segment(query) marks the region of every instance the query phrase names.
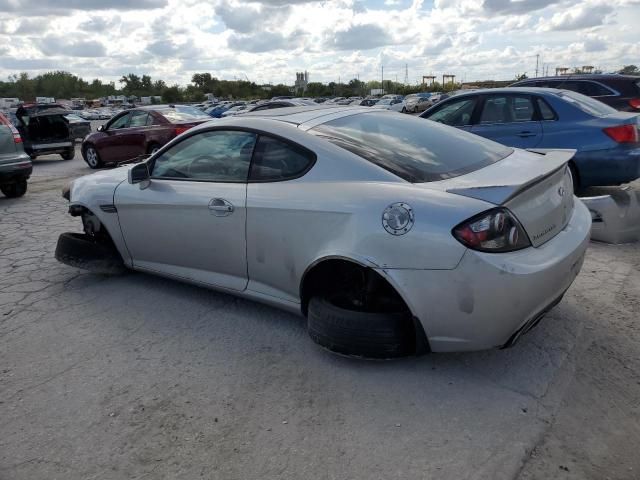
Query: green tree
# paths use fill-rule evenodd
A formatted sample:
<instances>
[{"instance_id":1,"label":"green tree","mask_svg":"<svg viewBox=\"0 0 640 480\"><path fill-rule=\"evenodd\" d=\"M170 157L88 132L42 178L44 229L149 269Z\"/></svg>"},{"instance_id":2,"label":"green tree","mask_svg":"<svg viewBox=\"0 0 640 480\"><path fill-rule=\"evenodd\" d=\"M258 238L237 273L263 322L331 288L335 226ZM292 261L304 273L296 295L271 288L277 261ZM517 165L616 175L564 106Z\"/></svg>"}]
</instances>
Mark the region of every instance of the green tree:
<instances>
[{"instance_id":1,"label":"green tree","mask_svg":"<svg viewBox=\"0 0 640 480\"><path fill-rule=\"evenodd\" d=\"M162 94L162 98L164 102L170 103L174 103L179 102L183 100L183 93L179 85L176 84L170 87L166 88Z\"/></svg>"},{"instance_id":2,"label":"green tree","mask_svg":"<svg viewBox=\"0 0 640 480\"><path fill-rule=\"evenodd\" d=\"M635 65L626 65L616 73L628 75L640 76L640 69Z\"/></svg>"}]
</instances>

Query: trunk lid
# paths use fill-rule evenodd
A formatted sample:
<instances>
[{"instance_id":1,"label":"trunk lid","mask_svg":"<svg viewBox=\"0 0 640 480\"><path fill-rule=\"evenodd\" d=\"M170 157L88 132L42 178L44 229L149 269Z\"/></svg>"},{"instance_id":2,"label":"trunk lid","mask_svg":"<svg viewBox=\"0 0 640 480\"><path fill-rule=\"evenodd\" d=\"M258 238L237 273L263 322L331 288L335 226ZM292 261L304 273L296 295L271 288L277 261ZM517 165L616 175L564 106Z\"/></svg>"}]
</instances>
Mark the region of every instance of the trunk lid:
<instances>
[{"instance_id":1,"label":"trunk lid","mask_svg":"<svg viewBox=\"0 0 640 480\"><path fill-rule=\"evenodd\" d=\"M567 163L575 153L575 150L537 150L525 151L516 149L513 154L500 161L474 172L439 182L424 184L452 193L482 200L492 204L505 206L515 215L527 233L534 247L540 246L560 232L568 222L574 209L574 201L571 175Z\"/></svg>"}]
</instances>

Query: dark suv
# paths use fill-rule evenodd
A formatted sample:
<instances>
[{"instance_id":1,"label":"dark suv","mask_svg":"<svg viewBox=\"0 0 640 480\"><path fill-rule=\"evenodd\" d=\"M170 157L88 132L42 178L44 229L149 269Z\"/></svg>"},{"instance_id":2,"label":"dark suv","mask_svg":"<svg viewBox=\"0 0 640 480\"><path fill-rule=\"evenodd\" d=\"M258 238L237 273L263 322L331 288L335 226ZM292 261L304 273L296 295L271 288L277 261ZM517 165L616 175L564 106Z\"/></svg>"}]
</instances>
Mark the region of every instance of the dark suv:
<instances>
[{"instance_id":1,"label":"dark suv","mask_svg":"<svg viewBox=\"0 0 640 480\"><path fill-rule=\"evenodd\" d=\"M591 74L589 75L573 75L550 77L542 77L524 80L514 83L509 87L541 87L571 90L596 99L620 111L640 112L640 77L634 76L614 74Z\"/></svg>"}]
</instances>

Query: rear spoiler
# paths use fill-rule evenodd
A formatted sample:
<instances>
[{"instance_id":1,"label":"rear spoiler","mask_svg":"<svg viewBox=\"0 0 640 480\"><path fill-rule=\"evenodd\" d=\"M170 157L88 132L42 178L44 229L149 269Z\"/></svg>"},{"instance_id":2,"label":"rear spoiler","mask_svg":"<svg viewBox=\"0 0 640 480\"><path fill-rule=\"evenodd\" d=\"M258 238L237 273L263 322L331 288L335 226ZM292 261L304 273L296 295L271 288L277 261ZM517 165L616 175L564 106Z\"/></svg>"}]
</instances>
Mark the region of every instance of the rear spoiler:
<instances>
[{"instance_id":1,"label":"rear spoiler","mask_svg":"<svg viewBox=\"0 0 640 480\"><path fill-rule=\"evenodd\" d=\"M485 170L488 174L491 170L491 176L487 178L478 179L478 183L472 187L461 187L447 188L447 192L481 200L498 205L503 205L516 196L547 178L565 166L569 160L573 157L576 152L574 149L527 149L529 152L541 155L545 157L546 168L538 175L524 182L517 178L509 178L497 171L488 167Z\"/></svg>"},{"instance_id":2,"label":"rear spoiler","mask_svg":"<svg viewBox=\"0 0 640 480\"><path fill-rule=\"evenodd\" d=\"M564 149L542 148L530 148L525 150L527 151L538 154L547 156L551 158L566 156L566 161L569 161L575 154L578 151L574 149Z\"/></svg>"}]
</instances>

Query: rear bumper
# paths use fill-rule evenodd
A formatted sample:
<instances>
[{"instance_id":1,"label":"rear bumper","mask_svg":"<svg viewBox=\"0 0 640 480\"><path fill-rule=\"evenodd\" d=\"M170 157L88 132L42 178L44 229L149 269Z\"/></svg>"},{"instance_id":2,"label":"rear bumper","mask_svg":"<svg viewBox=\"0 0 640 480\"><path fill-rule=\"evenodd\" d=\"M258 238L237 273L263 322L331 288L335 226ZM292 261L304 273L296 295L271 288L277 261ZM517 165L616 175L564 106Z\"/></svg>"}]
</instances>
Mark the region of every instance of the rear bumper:
<instances>
[{"instance_id":1,"label":"rear bumper","mask_svg":"<svg viewBox=\"0 0 640 480\"><path fill-rule=\"evenodd\" d=\"M580 177L581 187L617 185L630 182L640 177L640 147L636 146L633 147L621 146L616 148L605 150L577 152L573 159L578 169Z\"/></svg>"},{"instance_id":2,"label":"rear bumper","mask_svg":"<svg viewBox=\"0 0 640 480\"><path fill-rule=\"evenodd\" d=\"M35 143L29 144L24 147L26 152L30 154L41 155L62 153L66 152L69 148L74 148L76 142L72 141L61 141L63 142L47 143L41 143L39 144Z\"/></svg>"},{"instance_id":3,"label":"rear bumper","mask_svg":"<svg viewBox=\"0 0 640 480\"><path fill-rule=\"evenodd\" d=\"M10 183L14 181L28 179L33 171L32 163L28 156L22 155L15 160L10 163L4 163L0 164L0 183Z\"/></svg>"},{"instance_id":4,"label":"rear bumper","mask_svg":"<svg viewBox=\"0 0 640 480\"><path fill-rule=\"evenodd\" d=\"M523 333L531 327L551 308L556 304L574 280L581 268L590 235L591 216L581 201L576 200L573 216L563 231L541 246L510 253L491 254L467 250L458 266L452 270L379 270L395 287L424 327L432 351L438 352L480 350L511 345Z\"/></svg>"}]
</instances>

